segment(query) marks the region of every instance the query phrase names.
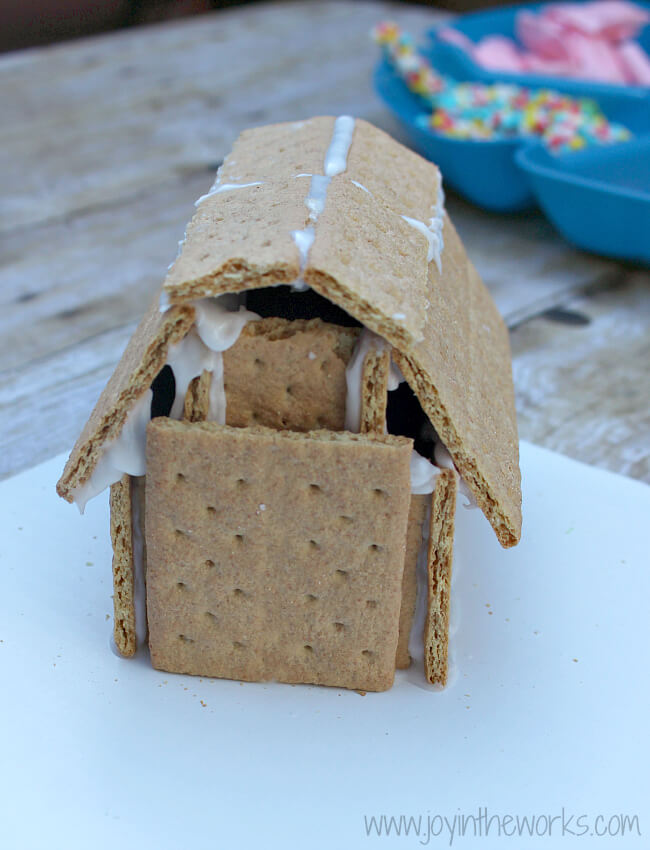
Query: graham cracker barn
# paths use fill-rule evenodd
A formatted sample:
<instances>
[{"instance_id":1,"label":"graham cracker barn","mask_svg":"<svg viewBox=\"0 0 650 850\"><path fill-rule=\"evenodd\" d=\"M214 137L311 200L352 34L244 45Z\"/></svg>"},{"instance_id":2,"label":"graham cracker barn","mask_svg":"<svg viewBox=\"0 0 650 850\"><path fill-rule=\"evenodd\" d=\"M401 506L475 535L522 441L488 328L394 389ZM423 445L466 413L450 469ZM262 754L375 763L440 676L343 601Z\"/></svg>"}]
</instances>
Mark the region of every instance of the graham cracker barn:
<instances>
[{"instance_id":1,"label":"graham cracker barn","mask_svg":"<svg viewBox=\"0 0 650 850\"><path fill-rule=\"evenodd\" d=\"M507 331L445 212L438 169L361 119L323 117L244 131L224 163L210 192L202 197L162 289L134 335L74 447L56 490L79 506L110 485L116 646L127 657L148 638L153 666L168 671L258 681L308 682L367 690L389 689L396 669L418 660L430 682L444 685L447 677L450 580L457 488L470 493L505 547L517 544L522 522L517 435Z\"/></svg>"}]
</instances>

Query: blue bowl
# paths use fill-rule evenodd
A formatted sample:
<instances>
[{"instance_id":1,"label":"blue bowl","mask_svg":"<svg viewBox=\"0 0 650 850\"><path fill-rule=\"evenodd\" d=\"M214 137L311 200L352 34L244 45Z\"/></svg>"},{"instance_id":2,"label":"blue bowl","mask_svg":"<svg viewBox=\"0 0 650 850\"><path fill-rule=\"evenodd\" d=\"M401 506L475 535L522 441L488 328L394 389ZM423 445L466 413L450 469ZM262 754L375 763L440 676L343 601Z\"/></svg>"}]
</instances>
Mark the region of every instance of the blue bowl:
<instances>
[{"instance_id":1,"label":"blue bowl","mask_svg":"<svg viewBox=\"0 0 650 850\"><path fill-rule=\"evenodd\" d=\"M426 110L426 105L415 95L411 93L387 61L383 60L375 70L374 83L377 93L400 121L412 144L423 156L435 162L442 172L445 182L474 203L489 210L504 212L520 210L534 206L535 200L527 181L516 165L514 156L521 143L518 139L476 141L449 138L418 125L415 119Z\"/></svg>"},{"instance_id":2,"label":"blue bowl","mask_svg":"<svg viewBox=\"0 0 650 850\"><path fill-rule=\"evenodd\" d=\"M381 60L374 73L374 85L378 94L399 120L416 150L439 166L447 183L472 202L486 209L499 212L510 212L528 209L537 203L529 180L516 164L515 153L523 146L530 145L531 141L525 139L463 140L449 138L418 125L416 118L428 109L423 101L411 92L386 60ZM650 132L650 98L621 96L619 92L613 94L608 92L597 98L600 107L609 119L625 125L636 135ZM553 156L553 160L580 158L589 151ZM448 68L437 64L440 73L449 74ZM605 148L593 148L594 153Z\"/></svg>"},{"instance_id":3,"label":"blue bowl","mask_svg":"<svg viewBox=\"0 0 650 850\"><path fill-rule=\"evenodd\" d=\"M571 95L597 98L615 94L633 99L647 97L650 92L650 88L641 86L630 86L536 74L518 74L486 69L479 65L464 51L455 45L439 40L437 33L441 27L437 27L428 32L430 43L423 51L440 71L445 66L445 72L459 80L471 79L488 83L499 81L516 83L534 88L551 88ZM515 33L515 24L517 13L523 11L537 12L549 3L537 3L504 7L460 16L444 24L462 33L475 43L490 35L501 35L517 41ZM650 24L639 33L636 41L650 55ZM633 0L636 4L650 11L650 4Z\"/></svg>"},{"instance_id":4,"label":"blue bowl","mask_svg":"<svg viewBox=\"0 0 650 850\"><path fill-rule=\"evenodd\" d=\"M555 157L539 143L522 147L515 155L516 162L526 175L530 186L544 212L566 239L582 249L612 257L650 263L650 136L646 135L624 144L599 149L593 148L572 156Z\"/></svg>"}]
</instances>

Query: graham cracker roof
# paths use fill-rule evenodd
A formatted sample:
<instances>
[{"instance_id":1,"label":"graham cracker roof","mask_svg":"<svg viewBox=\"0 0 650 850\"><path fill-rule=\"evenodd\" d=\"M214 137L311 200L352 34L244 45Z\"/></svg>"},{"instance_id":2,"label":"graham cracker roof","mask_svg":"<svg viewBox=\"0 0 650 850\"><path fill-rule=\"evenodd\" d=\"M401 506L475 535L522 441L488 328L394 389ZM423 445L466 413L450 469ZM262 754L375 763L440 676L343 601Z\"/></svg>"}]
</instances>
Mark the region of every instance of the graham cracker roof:
<instances>
[{"instance_id":1,"label":"graham cracker roof","mask_svg":"<svg viewBox=\"0 0 650 850\"><path fill-rule=\"evenodd\" d=\"M311 224L305 201L312 175L322 174L325 155L333 134L335 118L323 117L301 122L273 125L243 132L219 172L220 185L254 184L204 197L188 228L183 250L164 281L163 291L174 308L156 319L155 306L139 328L76 445L57 488L61 495L71 500L74 487L88 479L103 441L115 435L131 406L162 365L168 345L185 334L194 320L191 300L295 281L299 278L392 344L396 361L504 547L518 543L521 527L521 498L517 432L507 328L466 253L450 219L445 214L441 271L427 259L429 243L403 216L428 223L440 191L438 168L365 121L356 120L345 171L331 178L324 207L315 224L315 237L304 266L292 233Z\"/></svg>"}]
</instances>

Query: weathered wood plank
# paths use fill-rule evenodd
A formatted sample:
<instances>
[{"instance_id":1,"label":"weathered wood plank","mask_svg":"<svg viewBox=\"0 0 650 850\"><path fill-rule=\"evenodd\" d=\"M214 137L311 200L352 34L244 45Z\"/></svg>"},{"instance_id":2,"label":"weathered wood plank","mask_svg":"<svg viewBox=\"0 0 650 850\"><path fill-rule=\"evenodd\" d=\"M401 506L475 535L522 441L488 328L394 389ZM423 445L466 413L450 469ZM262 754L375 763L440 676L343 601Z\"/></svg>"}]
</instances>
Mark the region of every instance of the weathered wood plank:
<instances>
[{"instance_id":1,"label":"weathered wood plank","mask_svg":"<svg viewBox=\"0 0 650 850\"><path fill-rule=\"evenodd\" d=\"M103 207L69 219L47 223L0 236L0 252L6 259L0 270L0 381L6 369L14 370L55 354L59 351L135 320L143 313L163 279L168 265L174 258L187 221L194 211L193 201L212 184L214 173L205 169L198 174L158 187L155 191L116 206Z\"/></svg>"},{"instance_id":2,"label":"weathered wood plank","mask_svg":"<svg viewBox=\"0 0 650 850\"><path fill-rule=\"evenodd\" d=\"M590 320L588 324L568 324L555 322L542 315L519 326L511 332L511 338L520 436L588 463L650 482L650 291L646 272L621 276L618 281L591 294L567 299L564 307Z\"/></svg>"},{"instance_id":3,"label":"weathered wood plank","mask_svg":"<svg viewBox=\"0 0 650 850\"><path fill-rule=\"evenodd\" d=\"M371 26L383 17L398 14L405 25L419 32L441 16L426 9L409 9L394 3L318 3L256 5L31 52L31 66L0 61L0 86L3 92L3 121L0 127L0 170L3 174L3 199L0 208L0 232L67 215L72 211L116 201L222 158L240 130L249 125L301 118L307 115L348 113L391 124L372 92L369 74L378 52L368 39Z\"/></svg>"},{"instance_id":4,"label":"weathered wood plank","mask_svg":"<svg viewBox=\"0 0 650 850\"><path fill-rule=\"evenodd\" d=\"M0 479L37 464L72 445L121 355L136 326L135 322L75 344L51 357L32 362L28 367L3 373L0 383Z\"/></svg>"}]
</instances>

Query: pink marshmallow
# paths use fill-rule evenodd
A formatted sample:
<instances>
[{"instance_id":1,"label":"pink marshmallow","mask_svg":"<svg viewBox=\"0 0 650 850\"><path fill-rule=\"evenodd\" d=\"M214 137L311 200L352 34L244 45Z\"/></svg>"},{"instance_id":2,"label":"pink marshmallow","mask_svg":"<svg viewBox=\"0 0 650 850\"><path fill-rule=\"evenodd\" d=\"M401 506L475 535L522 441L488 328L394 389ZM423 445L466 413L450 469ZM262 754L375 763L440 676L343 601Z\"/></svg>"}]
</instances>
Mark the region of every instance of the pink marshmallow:
<instances>
[{"instance_id":1,"label":"pink marshmallow","mask_svg":"<svg viewBox=\"0 0 650 850\"><path fill-rule=\"evenodd\" d=\"M521 54L512 40L501 36L488 36L474 47L473 56L476 62L485 68L493 70L516 72L524 70Z\"/></svg>"},{"instance_id":2,"label":"pink marshmallow","mask_svg":"<svg viewBox=\"0 0 650 850\"><path fill-rule=\"evenodd\" d=\"M618 47L618 56L621 64L626 75L628 82L639 85L650 86L650 58L637 42L625 42Z\"/></svg>"},{"instance_id":3,"label":"pink marshmallow","mask_svg":"<svg viewBox=\"0 0 650 850\"><path fill-rule=\"evenodd\" d=\"M440 40L453 44L462 49L470 55L472 55L474 51L475 45L470 39L461 32L450 27L443 27L437 30L437 35Z\"/></svg>"},{"instance_id":4,"label":"pink marshmallow","mask_svg":"<svg viewBox=\"0 0 650 850\"><path fill-rule=\"evenodd\" d=\"M551 20L563 27L588 36L597 37L611 41L618 41L635 36L642 27L650 21L650 16L646 10L626 0L600 0L591 3L549 5L542 10L541 17Z\"/></svg>"},{"instance_id":5,"label":"pink marshmallow","mask_svg":"<svg viewBox=\"0 0 650 850\"><path fill-rule=\"evenodd\" d=\"M515 28L517 37L524 47L541 58L552 60L567 60L568 56L566 48L563 42L564 29L556 22L541 15L537 15L527 11L520 11L516 17Z\"/></svg>"},{"instance_id":6,"label":"pink marshmallow","mask_svg":"<svg viewBox=\"0 0 650 850\"><path fill-rule=\"evenodd\" d=\"M522 58L525 70L530 73L553 76L563 76L570 77L575 75L575 68L570 61L559 59L550 59L530 53L524 55Z\"/></svg>"},{"instance_id":7,"label":"pink marshmallow","mask_svg":"<svg viewBox=\"0 0 650 850\"><path fill-rule=\"evenodd\" d=\"M575 67L574 75L580 78L621 84L626 82L626 77L619 61L616 48L606 41L587 37L577 32L569 32L565 38L567 46Z\"/></svg>"},{"instance_id":8,"label":"pink marshmallow","mask_svg":"<svg viewBox=\"0 0 650 850\"><path fill-rule=\"evenodd\" d=\"M633 84L650 85L650 58L637 43L623 40L636 34L641 27L650 21L650 14L644 9L626 0L599 0L599 2L548 4L537 15L524 10L518 13L515 26L518 39L527 50L521 50L513 40L498 35L487 36L476 46L460 32L447 28L440 33L442 38L463 48L477 63L490 70L572 77L618 84Z\"/></svg>"}]
</instances>

